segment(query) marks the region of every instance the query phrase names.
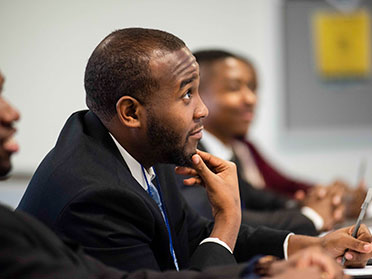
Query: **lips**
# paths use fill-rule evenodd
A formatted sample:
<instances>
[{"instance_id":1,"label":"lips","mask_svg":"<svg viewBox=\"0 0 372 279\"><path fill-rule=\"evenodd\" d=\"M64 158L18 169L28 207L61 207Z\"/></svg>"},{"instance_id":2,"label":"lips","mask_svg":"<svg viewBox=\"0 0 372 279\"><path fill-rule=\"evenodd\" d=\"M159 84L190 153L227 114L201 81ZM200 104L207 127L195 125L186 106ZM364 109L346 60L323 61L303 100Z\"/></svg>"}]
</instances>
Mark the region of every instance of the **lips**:
<instances>
[{"instance_id":1,"label":"lips","mask_svg":"<svg viewBox=\"0 0 372 279\"><path fill-rule=\"evenodd\" d=\"M254 110L251 108L249 108L247 109L239 111L241 112L239 113L241 118L245 121L249 121L249 122L253 120L254 114Z\"/></svg>"},{"instance_id":2,"label":"lips","mask_svg":"<svg viewBox=\"0 0 372 279\"><path fill-rule=\"evenodd\" d=\"M241 114L243 115L242 116L243 120L248 121L252 121L253 117L253 113L251 112L245 112Z\"/></svg>"},{"instance_id":3,"label":"lips","mask_svg":"<svg viewBox=\"0 0 372 279\"><path fill-rule=\"evenodd\" d=\"M196 139L201 139L202 137L203 126L200 127L190 133L189 136Z\"/></svg>"}]
</instances>

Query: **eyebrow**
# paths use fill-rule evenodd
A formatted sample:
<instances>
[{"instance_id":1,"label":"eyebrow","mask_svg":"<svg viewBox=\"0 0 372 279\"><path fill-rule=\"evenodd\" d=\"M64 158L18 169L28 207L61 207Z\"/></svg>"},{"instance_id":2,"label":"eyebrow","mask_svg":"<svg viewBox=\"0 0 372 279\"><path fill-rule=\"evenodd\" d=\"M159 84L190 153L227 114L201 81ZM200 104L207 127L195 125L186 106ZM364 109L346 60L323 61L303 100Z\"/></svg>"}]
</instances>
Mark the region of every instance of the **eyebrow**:
<instances>
[{"instance_id":1,"label":"eyebrow","mask_svg":"<svg viewBox=\"0 0 372 279\"><path fill-rule=\"evenodd\" d=\"M190 78L182 81L180 85L180 89L184 88L187 84L192 83L198 76L196 74L192 74L194 75Z\"/></svg>"}]
</instances>

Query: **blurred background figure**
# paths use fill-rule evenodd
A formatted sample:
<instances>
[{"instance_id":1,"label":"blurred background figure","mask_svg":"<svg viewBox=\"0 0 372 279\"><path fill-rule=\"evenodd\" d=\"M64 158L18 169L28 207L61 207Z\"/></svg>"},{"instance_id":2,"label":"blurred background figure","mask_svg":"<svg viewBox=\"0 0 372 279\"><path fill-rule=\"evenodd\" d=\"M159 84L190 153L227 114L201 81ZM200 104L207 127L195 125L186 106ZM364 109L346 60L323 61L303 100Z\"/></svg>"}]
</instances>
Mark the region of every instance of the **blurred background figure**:
<instances>
[{"instance_id":1,"label":"blurred background figure","mask_svg":"<svg viewBox=\"0 0 372 279\"><path fill-rule=\"evenodd\" d=\"M206 130L201 141L200 148L224 159L235 161L238 167L243 213L243 221L256 225L266 225L276 228L284 228L309 234L315 233L309 227L305 220L310 221L317 232L330 229L343 219L345 202L341 202L344 196L348 196L357 213L365 192L363 183L357 190L351 190L343 183L337 181L326 187L321 186L295 180L283 174L263 157L253 143L247 140L249 129L254 117L255 108L257 103L257 76L255 68L250 61L245 58L223 50L210 49L193 53L200 65L201 79L199 91L202 98L209 110L209 115L204 122ZM193 190L184 187L183 191L188 201L210 218L209 208L205 206L205 196L201 195L202 189ZM298 208L288 210L288 206L293 208L292 197L299 202Z\"/></svg>"},{"instance_id":2,"label":"blurred background figure","mask_svg":"<svg viewBox=\"0 0 372 279\"><path fill-rule=\"evenodd\" d=\"M9 103L0 95L0 105L1 116L0 121L1 125L0 130L0 179L5 179L7 174L11 171L11 163L10 158L13 153L17 152L19 148L16 142L13 137L16 130L14 126L15 121L19 120L20 115L16 109L9 105ZM2 93L3 85L5 80L2 74L0 72L0 94Z\"/></svg>"}]
</instances>

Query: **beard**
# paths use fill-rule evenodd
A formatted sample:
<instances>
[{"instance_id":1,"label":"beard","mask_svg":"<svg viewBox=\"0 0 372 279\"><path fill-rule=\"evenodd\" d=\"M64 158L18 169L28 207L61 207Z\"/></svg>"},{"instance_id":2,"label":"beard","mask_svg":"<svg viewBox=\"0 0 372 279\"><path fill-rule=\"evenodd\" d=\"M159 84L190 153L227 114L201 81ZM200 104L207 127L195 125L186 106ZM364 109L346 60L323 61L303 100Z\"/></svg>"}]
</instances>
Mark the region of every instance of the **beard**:
<instances>
[{"instance_id":1,"label":"beard","mask_svg":"<svg viewBox=\"0 0 372 279\"><path fill-rule=\"evenodd\" d=\"M156 119L150 111L148 111L147 134L153 155L157 162L173 164L180 166L192 166L192 162L191 158L196 152L196 150L191 153L186 151L189 135L187 135L185 140L183 141L181 136L174 131L169 128L164 126L160 121Z\"/></svg>"}]
</instances>

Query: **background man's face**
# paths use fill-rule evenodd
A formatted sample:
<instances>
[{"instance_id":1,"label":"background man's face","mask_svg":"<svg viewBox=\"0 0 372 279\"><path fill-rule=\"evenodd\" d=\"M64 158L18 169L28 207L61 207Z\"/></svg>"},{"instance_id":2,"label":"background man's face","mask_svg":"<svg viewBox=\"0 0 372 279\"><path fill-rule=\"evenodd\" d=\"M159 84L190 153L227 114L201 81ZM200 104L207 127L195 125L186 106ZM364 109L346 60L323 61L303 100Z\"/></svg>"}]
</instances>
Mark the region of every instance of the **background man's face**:
<instances>
[{"instance_id":1,"label":"background man's face","mask_svg":"<svg viewBox=\"0 0 372 279\"><path fill-rule=\"evenodd\" d=\"M189 165L191 157L196 151L196 147L198 142L202 136L202 127L201 119L205 117L208 113L207 109L201 100L198 92L199 80L199 67L190 51L186 48L165 54L153 59L150 64L153 76L158 80L160 89L152 94L150 102L147 109L147 132L149 143L152 147L152 151L158 155L159 162L173 163L179 165Z\"/></svg>"},{"instance_id":2,"label":"background man's face","mask_svg":"<svg viewBox=\"0 0 372 279\"><path fill-rule=\"evenodd\" d=\"M4 80L3 76L0 73L0 176L4 176L10 171L11 167L10 157L14 152L18 151L18 144L14 141L13 136L15 132L15 128L13 128L13 122L19 119L19 113L2 97L1 92L3 86Z\"/></svg>"},{"instance_id":3,"label":"background man's face","mask_svg":"<svg viewBox=\"0 0 372 279\"><path fill-rule=\"evenodd\" d=\"M226 138L230 138L240 136L245 136L252 121L254 116L254 111L256 103L256 78L254 70L248 65L242 61L231 57L214 62L212 65L201 66L201 70L202 88L200 88L200 93L202 98L209 110L209 116L205 121L206 127L217 135Z\"/></svg>"}]
</instances>

